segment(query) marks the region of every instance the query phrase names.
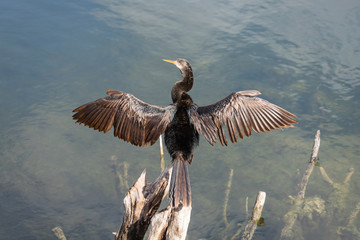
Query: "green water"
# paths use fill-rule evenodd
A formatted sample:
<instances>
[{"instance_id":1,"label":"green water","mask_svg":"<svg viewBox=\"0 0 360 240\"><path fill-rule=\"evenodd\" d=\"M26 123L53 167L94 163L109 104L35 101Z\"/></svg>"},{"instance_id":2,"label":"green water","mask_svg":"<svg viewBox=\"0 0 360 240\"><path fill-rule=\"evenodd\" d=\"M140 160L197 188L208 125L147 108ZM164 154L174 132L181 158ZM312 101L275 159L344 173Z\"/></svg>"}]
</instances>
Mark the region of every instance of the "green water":
<instances>
[{"instance_id":1,"label":"green water","mask_svg":"<svg viewBox=\"0 0 360 240\"><path fill-rule=\"evenodd\" d=\"M292 206L288 196L297 194L299 182L308 162L316 130L321 129L320 163L335 183L342 183L350 167L356 169L347 186L341 188L341 194L334 195L333 187L323 181L318 166L314 169L306 193L307 198L317 196L324 200L326 213L313 213L312 218L304 217L295 225L305 239L338 239L337 228L347 225L349 216L360 199L359 123L360 111L360 4L356 1L177 1L147 1L81 0L77 1L33 0L1 0L0 5L0 172L0 239L56 239L50 229L60 225L68 239L113 239L111 232L117 231L121 223L123 210L122 201L125 191L116 189L117 182L110 159L128 163L128 181L130 186L146 167L148 180L154 180L160 172L158 143L151 147L139 148L112 137L111 133L103 134L75 124L71 117L73 109L84 103L104 96L105 89L116 89L128 92L151 104L166 105L171 102L170 90L174 82L180 79L180 72L173 66L160 59L186 58L191 62L195 76L194 89L189 93L198 105L211 104L235 91L251 89L259 90L264 98L296 114L300 123L294 128L253 136L228 147L210 146L202 139L190 167L193 203L192 215L187 239L230 239L247 220L244 201L248 196L250 209L258 191L265 191L267 196L263 214L267 226L257 228L254 239L278 239L285 224L284 216ZM230 169L234 170L226 218L230 224L226 233L223 217L224 195ZM357 239L353 233L342 239ZM354 226L360 229L359 215Z\"/></svg>"}]
</instances>

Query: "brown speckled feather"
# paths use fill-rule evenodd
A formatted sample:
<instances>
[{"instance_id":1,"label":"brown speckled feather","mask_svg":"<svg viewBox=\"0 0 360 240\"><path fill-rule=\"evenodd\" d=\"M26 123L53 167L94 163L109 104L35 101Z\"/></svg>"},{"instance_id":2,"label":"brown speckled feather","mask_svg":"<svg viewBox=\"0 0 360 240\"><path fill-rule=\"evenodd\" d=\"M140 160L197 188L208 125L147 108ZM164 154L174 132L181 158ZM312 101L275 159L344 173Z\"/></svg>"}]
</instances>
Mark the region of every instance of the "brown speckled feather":
<instances>
[{"instance_id":1,"label":"brown speckled feather","mask_svg":"<svg viewBox=\"0 0 360 240\"><path fill-rule=\"evenodd\" d=\"M77 120L77 123L86 125L95 130L106 133L114 126L114 136L120 138L137 146L147 146L149 143L154 144L159 137L166 129L166 128L171 121L176 110L175 105L170 105L166 107L161 107L148 104L138 99L134 95L114 90L107 90L106 93L108 96L83 105L73 110L74 114L72 119Z\"/></svg>"},{"instance_id":2,"label":"brown speckled feather","mask_svg":"<svg viewBox=\"0 0 360 240\"><path fill-rule=\"evenodd\" d=\"M222 145L227 145L226 134L225 136L224 126L226 127L231 142L237 142L237 137L250 136L252 131L260 133L282 128L292 127L298 122L294 119L296 116L278 106L271 103L256 96L262 94L255 90L249 90L247 91L241 91L230 94L229 96L211 105L200 107L194 105L190 108L189 113L192 122L199 133L212 145L219 140Z\"/></svg>"}]
</instances>

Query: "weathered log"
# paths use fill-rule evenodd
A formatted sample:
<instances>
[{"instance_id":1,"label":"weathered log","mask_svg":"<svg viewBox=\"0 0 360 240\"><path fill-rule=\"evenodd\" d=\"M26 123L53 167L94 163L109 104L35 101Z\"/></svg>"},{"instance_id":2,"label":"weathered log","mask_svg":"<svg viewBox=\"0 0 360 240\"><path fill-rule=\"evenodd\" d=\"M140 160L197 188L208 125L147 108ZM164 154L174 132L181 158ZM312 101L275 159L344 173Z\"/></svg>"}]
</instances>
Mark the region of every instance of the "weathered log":
<instances>
[{"instance_id":1,"label":"weathered log","mask_svg":"<svg viewBox=\"0 0 360 240\"><path fill-rule=\"evenodd\" d=\"M155 182L146 184L146 171L144 170L139 178L133 186L132 186L124 199L124 206L125 210L122 224L119 231L115 236L115 240L138 239L143 239L152 218L158 209L164 196L165 196L171 173L173 167L169 166L162 173Z\"/></svg>"},{"instance_id":2,"label":"weathered log","mask_svg":"<svg viewBox=\"0 0 360 240\"><path fill-rule=\"evenodd\" d=\"M173 208L169 206L167 208L162 210L155 215L152 220L151 225L151 229L149 232L148 240L164 240L162 239L171 240L184 240L186 237L188 226L190 221L191 209L192 209L191 205L186 207L181 205L177 208Z\"/></svg>"},{"instance_id":3,"label":"weathered log","mask_svg":"<svg viewBox=\"0 0 360 240\"><path fill-rule=\"evenodd\" d=\"M151 228L149 231L148 240L184 240L186 236L191 214L191 205L186 207L181 204L175 208L169 207L156 213L160 205L162 200L168 192L172 170L172 165L170 164L153 183L146 183L145 177L146 175L145 169L137 181L127 194L124 200L124 205L125 211L122 224L118 233L115 233L115 240L136 239L143 239L148 228L151 222Z\"/></svg>"},{"instance_id":4,"label":"weathered log","mask_svg":"<svg viewBox=\"0 0 360 240\"><path fill-rule=\"evenodd\" d=\"M169 207L163 210L156 213L151 222L151 227L149 231L149 233L148 240L162 239L162 237L165 233L167 227L170 220L171 212L171 210L170 205Z\"/></svg>"},{"instance_id":5,"label":"weathered log","mask_svg":"<svg viewBox=\"0 0 360 240\"><path fill-rule=\"evenodd\" d=\"M259 191L253 209L252 215L251 218L246 226L243 234L241 239L244 240L248 240L252 239L254 233L261 217L262 212L265 202L266 197L266 193L261 191Z\"/></svg>"},{"instance_id":6,"label":"weathered log","mask_svg":"<svg viewBox=\"0 0 360 240\"><path fill-rule=\"evenodd\" d=\"M62 227L56 226L58 227L54 227L52 230L55 236L60 240L66 240L66 237L62 229L60 228Z\"/></svg>"},{"instance_id":7,"label":"weathered log","mask_svg":"<svg viewBox=\"0 0 360 240\"><path fill-rule=\"evenodd\" d=\"M188 227L190 220L191 213L192 207L190 202L190 205L186 206L181 206L181 205L177 208L172 208L171 211L171 216L169 224L167 229L166 230L166 238L162 238L162 239L171 240L185 240L187 233Z\"/></svg>"}]
</instances>

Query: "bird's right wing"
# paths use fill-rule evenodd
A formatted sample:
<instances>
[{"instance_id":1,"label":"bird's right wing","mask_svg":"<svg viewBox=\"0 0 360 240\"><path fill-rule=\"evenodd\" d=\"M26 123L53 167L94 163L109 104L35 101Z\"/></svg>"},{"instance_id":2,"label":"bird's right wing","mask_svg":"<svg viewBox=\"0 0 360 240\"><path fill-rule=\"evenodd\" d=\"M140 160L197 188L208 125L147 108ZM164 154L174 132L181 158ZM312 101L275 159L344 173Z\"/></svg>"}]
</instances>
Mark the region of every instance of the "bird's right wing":
<instances>
[{"instance_id":1,"label":"bird's right wing","mask_svg":"<svg viewBox=\"0 0 360 240\"><path fill-rule=\"evenodd\" d=\"M247 91L241 91L230 94L230 95L214 104L201 107L194 105L190 108L189 113L190 118L196 129L211 144L213 144L219 140L222 145L227 145L226 136L224 130L224 125L227 128L231 142L237 142L237 134L242 139L244 135L250 137L252 130L259 132L265 132L284 127L290 127L298 122L294 119L296 116L278 106L256 96L262 93L255 90L249 90Z\"/></svg>"},{"instance_id":2,"label":"bird's right wing","mask_svg":"<svg viewBox=\"0 0 360 240\"><path fill-rule=\"evenodd\" d=\"M73 110L74 114L72 119L77 120L77 123L86 125L96 130L106 133L114 126L114 136L120 138L137 146L145 146L151 143L151 145L155 143L159 137L166 129L166 128L173 118L176 108L173 104L166 107L162 107L151 105L140 100L131 94L115 90L107 90L106 93L108 96L83 105Z\"/></svg>"}]
</instances>

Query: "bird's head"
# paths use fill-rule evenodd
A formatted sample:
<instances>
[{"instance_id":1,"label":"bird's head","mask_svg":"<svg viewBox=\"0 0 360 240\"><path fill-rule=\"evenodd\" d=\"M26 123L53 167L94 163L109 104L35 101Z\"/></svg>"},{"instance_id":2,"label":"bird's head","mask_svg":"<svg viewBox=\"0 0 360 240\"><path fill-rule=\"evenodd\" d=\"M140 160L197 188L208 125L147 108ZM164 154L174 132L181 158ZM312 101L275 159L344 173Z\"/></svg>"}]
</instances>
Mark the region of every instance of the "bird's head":
<instances>
[{"instance_id":1,"label":"bird's head","mask_svg":"<svg viewBox=\"0 0 360 240\"><path fill-rule=\"evenodd\" d=\"M173 64L179 68L182 73L183 71L184 70L191 69L190 63L185 59L177 58L179 59L173 60L164 59L162 60Z\"/></svg>"},{"instance_id":2,"label":"bird's head","mask_svg":"<svg viewBox=\"0 0 360 240\"><path fill-rule=\"evenodd\" d=\"M185 92L186 92L190 91L193 85L193 74L192 69L190 64L187 60L179 58L175 60L171 60L163 59L165 61L173 64L179 68L181 72L182 76L182 81L180 81L176 82L172 89L172 94L171 92L173 102L175 103L177 101L181 99L181 95Z\"/></svg>"}]
</instances>

